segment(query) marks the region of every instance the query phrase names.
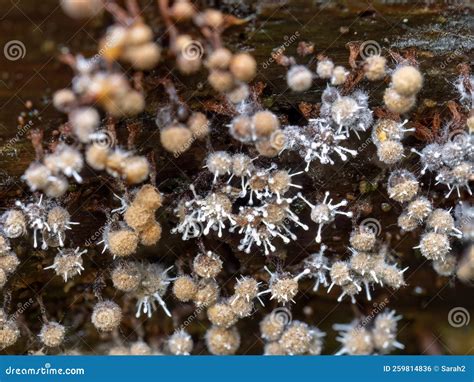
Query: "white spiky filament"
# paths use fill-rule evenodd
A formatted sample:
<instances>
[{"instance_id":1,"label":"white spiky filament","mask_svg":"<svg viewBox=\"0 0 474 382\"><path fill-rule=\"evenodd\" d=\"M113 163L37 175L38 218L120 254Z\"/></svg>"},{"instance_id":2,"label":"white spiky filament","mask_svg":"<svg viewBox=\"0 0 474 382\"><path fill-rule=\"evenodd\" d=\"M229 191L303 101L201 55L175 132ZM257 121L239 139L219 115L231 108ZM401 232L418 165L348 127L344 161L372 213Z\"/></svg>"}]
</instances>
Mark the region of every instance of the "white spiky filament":
<instances>
[{"instance_id":1,"label":"white spiky filament","mask_svg":"<svg viewBox=\"0 0 474 382\"><path fill-rule=\"evenodd\" d=\"M317 234L315 239L317 243L321 243L321 233L323 226L333 221L336 215L343 215L348 217L352 217L352 212L347 212L338 210L339 206L340 207L346 206L348 204L347 200L343 200L337 204L332 204L333 199L327 200L329 196L329 192L326 190L324 198L322 202L315 205L311 203L300 193L298 193L298 197L302 199L312 210L311 217L314 222L318 224Z\"/></svg>"}]
</instances>

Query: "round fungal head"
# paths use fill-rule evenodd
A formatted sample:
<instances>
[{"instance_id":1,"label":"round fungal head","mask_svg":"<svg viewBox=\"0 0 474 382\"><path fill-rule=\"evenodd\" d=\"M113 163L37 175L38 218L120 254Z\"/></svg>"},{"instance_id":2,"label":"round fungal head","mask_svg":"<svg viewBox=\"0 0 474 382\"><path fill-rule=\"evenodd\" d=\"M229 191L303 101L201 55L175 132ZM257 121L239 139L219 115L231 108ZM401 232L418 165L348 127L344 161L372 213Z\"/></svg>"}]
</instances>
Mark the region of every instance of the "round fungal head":
<instances>
[{"instance_id":1,"label":"round fungal head","mask_svg":"<svg viewBox=\"0 0 474 382\"><path fill-rule=\"evenodd\" d=\"M260 111L254 114L252 118L252 122L254 127L254 131L258 139L259 138L267 138L275 131L280 128L280 124L276 116L271 111L266 110L264 111Z\"/></svg>"},{"instance_id":2,"label":"round fungal head","mask_svg":"<svg viewBox=\"0 0 474 382\"><path fill-rule=\"evenodd\" d=\"M279 131L275 131L277 132L273 133L270 140L262 140L257 142L255 146L259 155L264 156L262 157L272 158L276 157L280 152L280 151L283 150L278 148L278 144L279 140L275 140L276 144L273 143L273 138L275 134L279 134L281 132Z\"/></svg>"},{"instance_id":3,"label":"round fungal head","mask_svg":"<svg viewBox=\"0 0 474 382\"><path fill-rule=\"evenodd\" d=\"M0 289L4 287L7 281L8 277L8 276L4 270L0 268Z\"/></svg>"},{"instance_id":4,"label":"round fungal head","mask_svg":"<svg viewBox=\"0 0 474 382\"><path fill-rule=\"evenodd\" d=\"M93 144L88 146L86 150L85 155L86 163L92 168L99 171L104 170L107 164L107 160L109 155L109 148L98 144Z\"/></svg>"},{"instance_id":5,"label":"round fungal head","mask_svg":"<svg viewBox=\"0 0 474 382\"><path fill-rule=\"evenodd\" d=\"M279 170L273 173L272 173L270 177L268 182L270 191L276 193L283 194L288 191L291 185L291 178L288 171L283 170Z\"/></svg>"},{"instance_id":6,"label":"round fungal head","mask_svg":"<svg viewBox=\"0 0 474 382\"><path fill-rule=\"evenodd\" d=\"M190 1L186 0L176 0L173 4L170 9L170 14L173 19L178 22L182 22L190 20L195 14L195 9L193 5Z\"/></svg>"},{"instance_id":7,"label":"round fungal head","mask_svg":"<svg viewBox=\"0 0 474 382\"><path fill-rule=\"evenodd\" d=\"M187 122L187 126L191 131L194 137L198 139L202 139L207 136L210 132L210 124L205 114L198 112L193 112Z\"/></svg>"},{"instance_id":8,"label":"round fungal head","mask_svg":"<svg viewBox=\"0 0 474 382\"><path fill-rule=\"evenodd\" d=\"M53 172L59 171L63 172L67 176L74 176L80 183L80 177L76 174L82 169L83 165L83 159L81 154L78 150L73 147L66 145L60 145L53 154L45 157L44 162L47 167Z\"/></svg>"},{"instance_id":9,"label":"round fungal head","mask_svg":"<svg viewBox=\"0 0 474 382\"><path fill-rule=\"evenodd\" d=\"M154 211L142 204L141 203L133 202L127 209L124 215L124 219L128 226L133 229L140 232L144 230L154 219Z\"/></svg>"},{"instance_id":10,"label":"round fungal head","mask_svg":"<svg viewBox=\"0 0 474 382\"><path fill-rule=\"evenodd\" d=\"M287 84L290 89L296 92L300 92L308 90L312 86L313 76L310 70L306 67L302 65L293 65L287 73Z\"/></svg>"},{"instance_id":11,"label":"round fungal head","mask_svg":"<svg viewBox=\"0 0 474 382\"><path fill-rule=\"evenodd\" d=\"M190 355L192 351L193 347L193 341L191 336L183 330L181 330L174 333L170 337L167 344L170 352L174 355Z\"/></svg>"},{"instance_id":12,"label":"round fungal head","mask_svg":"<svg viewBox=\"0 0 474 382\"><path fill-rule=\"evenodd\" d=\"M106 236L107 247L113 256L122 257L130 256L131 254L135 253L138 245L139 238L135 231L127 229L121 229L114 231L109 231Z\"/></svg>"},{"instance_id":13,"label":"round fungal head","mask_svg":"<svg viewBox=\"0 0 474 382\"><path fill-rule=\"evenodd\" d=\"M93 324L99 331L108 332L112 331L119 326L121 321L122 315L122 310L119 305L114 302L110 300L106 300L98 303L94 306L91 319Z\"/></svg>"},{"instance_id":14,"label":"round fungal head","mask_svg":"<svg viewBox=\"0 0 474 382\"><path fill-rule=\"evenodd\" d=\"M400 228L405 232L410 232L416 229L420 224L420 220L416 219L414 216L410 215L407 213L402 213L398 218L397 223Z\"/></svg>"},{"instance_id":15,"label":"round fungal head","mask_svg":"<svg viewBox=\"0 0 474 382\"><path fill-rule=\"evenodd\" d=\"M291 302L298 292L298 280L290 275L283 275L276 278L270 282L271 298L282 304L286 303Z\"/></svg>"},{"instance_id":16,"label":"round fungal head","mask_svg":"<svg viewBox=\"0 0 474 382\"><path fill-rule=\"evenodd\" d=\"M387 88L384 94L383 98L385 105L389 111L399 114L403 114L411 110L415 106L416 102L416 96L403 96L398 93L392 88Z\"/></svg>"},{"instance_id":17,"label":"round fungal head","mask_svg":"<svg viewBox=\"0 0 474 382\"><path fill-rule=\"evenodd\" d=\"M259 284L254 278L250 277L243 277L240 279L238 279L235 285L235 295L247 301L252 300L257 297L259 290Z\"/></svg>"},{"instance_id":18,"label":"round fungal head","mask_svg":"<svg viewBox=\"0 0 474 382\"><path fill-rule=\"evenodd\" d=\"M419 190L419 184L415 176L411 173L405 170L398 170L391 173L388 180L388 185L387 189L390 197L391 198L398 202L403 203L411 201L417 194Z\"/></svg>"},{"instance_id":19,"label":"round fungal head","mask_svg":"<svg viewBox=\"0 0 474 382\"><path fill-rule=\"evenodd\" d=\"M389 140L400 140L404 137L400 130L398 122L394 120L386 118L383 118L378 120L374 126L372 131L372 135L373 139L376 144L382 142Z\"/></svg>"},{"instance_id":20,"label":"round fungal head","mask_svg":"<svg viewBox=\"0 0 474 382\"><path fill-rule=\"evenodd\" d=\"M236 176L241 177L248 175L253 171L254 167L252 161L252 159L248 156L244 154L236 154L232 156L232 171L231 169L232 174Z\"/></svg>"},{"instance_id":21,"label":"round fungal head","mask_svg":"<svg viewBox=\"0 0 474 382\"><path fill-rule=\"evenodd\" d=\"M350 261L350 268L354 271L361 275L368 274L372 269L373 271L374 264L376 260L372 254L364 252L356 252L351 256Z\"/></svg>"},{"instance_id":22,"label":"round fungal head","mask_svg":"<svg viewBox=\"0 0 474 382\"><path fill-rule=\"evenodd\" d=\"M0 255L0 269L2 269L5 273L9 274L15 271L18 266L20 262L17 256L14 252L9 251Z\"/></svg>"},{"instance_id":23,"label":"round fungal head","mask_svg":"<svg viewBox=\"0 0 474 382\"><path fill-rule=\"evenodd\" d=\"M307 353L309 349L311 343L312 337L310 327L306 324L302 322L298 321L293 321L283 333L280 339L279 338L279 343L288 355L301 355Z\"/></svg>"},{"instance_id":24,"label":"round fungal head","mask_svg":"<svg viewBox=\"0 0 474 382\"><path fill-rule=\"evenodd\" d=\"M450 249L450 245L448 236L444 233L428 232L422 236L419 247L421 252L423 256L430 260L444 260L445 256L449 253Z\"/></svg>"},{"instance_id":25,"label":"round fungal head","mask_svg":"<svg viewBox=\"0 0 474 382\"><path fill-rule=\"evenodd\" d=\"M248 82L254 78L256 74L257 65L255 59L250 55L246 53L240 53L233 56L229 66L230 71L235 77L237 79L241 81Z\"/></svg>"},{"instance_id":26,"label":"round fungal head","mask_svg":"<svg viewBox=\"0 0 474 382\"><path fill-rule=\"evenodd\" d=\"M45 269L54 269L57 275L62 277L65 282L69 279L79 274L84 270L83 265L82 255L85 251L80 252L78 247L76 250L72 249L66 249L59 252L55 257L53 264Z\"/></svg>"},{"instance_id":27,"label":"round fungal head","mask_svg":"<svg viewBox=\"0 0 474 382\"><path fill-rule=\"evenodd\" d=\"M442 233L449 233L453 231L455 227L454 219L449 211L442 209L435 209L429 217L427 221L427 228L434 231Z\"/></svg>"},{"instance_id":28,"label":"round fungal head","mask_svg":"<svg viewBox=\"0 0 474 382\"><path fill-rule=\"evenodd\" d=\"M245 100L248 96L249 96L250 92L248 85L241 83L234 88L230 91L226 93L227 98L230 102L234 104L238 104Z\"/></svg>"},{"instance_id":29,"label":"round fungal head","mask_svg":"<svg viewBox=\"0 0 474 382\"><path fill-rule=\"evenodd\" d=\"M210 306L216 302L219 296L220 292L219 286L214 280L210 279L203 279L199 281L197 291L193 299L195 303L198 307Z\"/></svg>"},{"instance_id":30,"label":"round fungal head","mask_svg":"<svg viewBox=\"0 0 474 382\"><path fill-rule=\"evenodd\" d=\"M177 68L181 73L185 75L189 75L196 72L200 70L202 64L202 60L199 54L193 54L195 55L187 54L183 54L187 49L178 54L176 61Z\"/></svg>"},{"instance_id":31,"label":"round fungal head","mask_svg":"<svg viewBox=\"0 0 474 382\"><path fill-rule=\"evenodd\" d=\"M2 220L4 221L3 226L3 230L5 234L8 238L17 238L26 234L27 228L26 218L22 211L13 209L7 211L3 216ZM2 249L1 238L0 241L0 253L3 253Z\"/></svg>"},{"instance_id":32,"label":"round fungal head","mask_svg":"<svg viewBox=\"0 0 474 382\"><path fill-rule=\"evenodd\" d=\"M106 164L106 171L111 175L115 177L121 176L123 169L123 165L130 153L123 151L119 149L115 149L114 151L109 153Z\"/></svg>"},{"instance_id":33,"label":"round fungal head","mask_svg":"<svg viewBox=\"0 0 474 382\"><path fill-rule=\"evenodd\" d=\"M416 67L406 65L399 68L393 73L392 78L392 87L399 95L407 97L412 96L417 94L421 89L423 85L423 77L420 71Z\"/></svg>"},{"instance_id":34,"label":"round fungal head","mask_svg":"<svg viewBox=\"0 0 474 382\"><path fill-rule=\"evenodd\" d=\"M93 17L97 15L102 12L103 8L103 2L100 0L84 0L80 1L76 0L61 0L60 4L63 11L71 18L80 19Z\"/></svg>"},{"instance_id":35,"label":"round fungal head","mask_svg":"<svg viewBox=\"0 0 474 382\"><path fill-rule=\"evenodd\" d=\"M125 292L130 292L136 290L140 284L142 277L139 266L134 262L121 262L112 270L111 277L114 287L118 290Z\"/></svg>"},{"instance_id":36,"label":"round fungal head","mask_svg":"<svg viewBox=\"0 0 474 382\"><path fill-rule=\"evenodd\" d=\"M384 78L386 74L386 59L379 55L371 55L365 58L364 65L364 70L366 78L370 81L375 81L380 80Z\"/></svg>"},{"instance_id":37,"label":"round fungal head","mask_svg":"<svg viewBox=\"0 0 474 382\"><path fill-rule=\"evenodd\" d=\"M18 338L20 333L16 324L15 319L11 319L7 316L3 310L0 310L0 351L7 347L15 343Z\"/></svg>"},{"instance_id":38,"label":"round fungal head","mask_svg":"<svg viewBox=\"0 0 474 382\"><path fill-rule=\"evenodd\" d=\"M48 197L53 198L58 198L64 195L69 185L67 180L64 178L60 176L56 177L52 177L50 178L48 183L44 190L45 193Z\"/></svg>"},{"instance_id":39,"label":"round fungal head","mask_svg":"<svg viewBox=\"0 0 474 382\"><path fill-rule=\"evenodd\" d=\"M359 251L370 251L374 247L376 240L376 233L368 227L361 225L356 230L351 233L350 240L352 247Z\"/></svg>"},{"instance_id":40,"label":"round fungal head","mask_svg":"<svg viewBox=\"0 0 474 382\"><path fill-rule=\"evenodd\" d=\"M269 143L271 148L275 150L278 154L286 147L287 143L287 139L285 133L281 130L277 130L270 136Z\"/></svg>"},{"instance_id":41,"label":"round fungal head","mask_svg":"<svg viewBox=\"0 0 474 382\"><path fill-rule=\"evenodd\" d=\"M27 169L24 174L23 178L26 182L32 191L46 188L50 179L51 173L50 169L44 165L36 162L33 162Z\"/></svg>"},{"instance_id":42,"label":"round fungal head","mask_svg":"<svg viewBox=\"0 0 474 382\"><path fill-rule=\"evenodd\" d=\"M231 355L236 353L240 345L240 335L236 328L234 327L227 329L220 327L214 326L207 330L205 337L207 348L210 353L216 355Z\"/></svg>"},{"instance_id":43,"label":"round fungal head","mask_svg":"<svg viewBox=\"0 0 474 382\"><path fill-rule=\"evenodd\" d=\"M133 343L130 347L130 354L133 355L140 355L138 356L151 355L152 353L152 349L148 344L141 340L138 341Z\"/></svg>"},{"instance_id":44,"label":"round fungal head","mask_svg":"<svg viewBox=\"0 0 474 382\"><path fill-rule=\"evenodd\" d=\"M73 91L69 89L65 88L55 91L53 95L53 104L56 109L63 112L66 112L72 108L76 101L76 97Z\"/></svg>"},{"instance_id":45,"label":"round fungal head","mask_svg":"<svg viewBox=\"0 0 474 382\"><path fill-rule=\"evenodd\" d=\"M396 266L390 265L384 265L380 270L381 275L380 276L383 284L388 286L394 289L398 289L404 285L405 285L404 277L403 276L403 272L399 270Z\"/></svg>"},{"instance_id":46,"label":"round fungal head","mask_svg":"<svg viewBox=\"0 0 474 382\"><path fill-rule=\"evenodd\" d=\"M55 347L59 346L63 343L65 336L66 331L64 326L56 322L50 322L44 324L41 329L39 336L43 344L48 347Z\"/></svg>"},{"instance_id":47,"label":"round fungal head","mask_svg":"<svg viewBox=\"0 0 474 382\"><path fill-rule=\"evenodd\" d=\"M336 99L332 105L331 110L331 115L334 121L340 125L346 126L352 124L356 119L358 115L359 108L360 108L357 102L353 97L348 96L344 96Z\"/></svg>"},{"instance_id":48,"label":"round fungal head","mask_svg":"<svg viewBox=\"0 0 474 382\"><path fill-rule=\"evenodd\" d=\"M402 349L403 345L397 342L396 338L398 322L401 318L401 316L395 316L395 311L386 311L382 313L378 314L374 321L372 332L374 346L380 354L386 354L392 351L397 348Z\"/></svg>"},{"instance_id":49,"label":"round fungal head","mask_svg":"<svg viewBox=\"0 0 474 382\"><path fill-rule=\"evenodd\" d=\"M181 276L177 277L173 284L173 288L172 291L175 296L179 301L186 302L190 301L194 299L198 290L198 286L194 280L190 276L186 275Z\"/></svg>"},{"instance_id":50,"label":"round fungal head","mask_svg":"<svg viewBox=\"0 0 474 382\"><path fill-rule=\"evenodd\" d=\"M443 260L441 260L433 261L433 268L439 275L447 277L451 276L456 272L457 264L457 257L449 254L448 255L447 254Z\"/></svg>"},{"instance_id":51,"label":"round fungal head","mask_svg":"<svg viewBox=\"0 0 474 382\"><path fill-rule=\"evenodd\" d=\"M156 263L151 263L149 264L141 264L141 268L142 280L141 280L138 292L144 294L142 295L151 296L155 295L162 296L166 293L170 280L168 276L167 272L160 264Z\"/></svg>"},{"instance_id":52,"label":"round fungal head","mask_svg":"<svg viewBox=\"0 0 474 382\"><path fill-rule=\"evenodd\" d=\"M141 45L145 44L149 42L153 39L153 31L149 26L139 20L127 28L127 43L130 45Z\"/></svg>"},{"instance_id":53,"label":"round fungal head","mask_svg":"<svg viewBox=\"0 0 474 382\"><path fill-rule=\"evenodd\" d=\"M402 144L398 141L390 140L385 141L381 142L377 145L377 154L380 161L387 164L392 165L398 162L403 158L404 154L404 148Z\"/></svg>"},{"instance_id":54,"label":"round fungal head","mask_svg":"<svg viewBox=\"0 0 474 382\"><path fill-rule=\"evenodd\" d=\"M431 171L435 171L440 168L442 164L441 157L441 153L442 149L440 145L436 143L432 143L424 147L421 152L421 160L423 167L422 174L427 170Z\"/></svg>"},{"instance_id":55,"label":"round fungal head","mask_svg":"<svg viewBox=\"0 0 474 382\"><path fill-rule=\"evenodd\" d=\"M206 254L202 253L198 254L195 258L193 262L193 271L199 276L205 278L215 278L219 273L222 269L223 264L221 260L218 255L210 251L209 250Z\"/></svg>"},{"instance_id":56,"label":"round fungal head","mask_svg":"<svg viewBox=\"0 0 474 382\"><path fill-rule=\"evenodd\" d=\"M0 234L0 254L2 255L7 254L10 250L11 248L9 239L5 236L4 235Z\"/></svg>"},{"instance_id":57,"label":"round fungal head","mask_svg":"<svg viewBox=\"0 0 474 382\"><path fill-rule=\"evenodd\" d=\"M239 318L243 318L247 317L251 315L254 309L254 305L252 301L248 301L248 300L242 297L238 296L232 296L230 299L230 304L229 304L234 314Z\"/></svg>"},{"instance_id":58,"label":"round fungal head","mask_svg":"<svg viewBox=\"0 0 474 382\"><path fill-rule=\"evenodd\" d=\"M339 337L338 340L341 342L346 353L350 355L368 355L372 353L374 349L373 340L370 331L365 328L361 327L356 327L350 329Z\"/></svg>"},{"instance_id":59,"label":"round fungal head","mask_svg":"<svg viewBox=\"0 0 474 382\"><path fill-rule=\"evenodd\" d=\"M162 196L158 189L150 184L146 184L139 189L135 195L134 202L143 206L150 209L155 210L162 206Z\"/></svg>"},{"instance_id":60,"label":"round fungal head","mask_svg":"<svg viewBox=\"0 0 474 382\"><path fill-rule=\"evenodd\" d=\"M441 147L441 158L444 164L449 167L453 167L460 164L462 162L465 155L465 149L462 144L454 141L449 141Z\"/></svg>"},{"instance_id":61,"label":"round fungal head","mask_svg":"<svg viewBox=\"0 0 474 382\"><path fill-rule=\"evenodd\" d=\"M100 122L100 116L96 109L91 107L82 107L73 110L69 115L69 121L75 134L79 139L83 143L87 143L90 139L90 135L92 135L99 126Z\"/></svg>"},{"instance_id":62,"label":"round fungal head","mask_svg":"<svg viewBox=\"0 0 474 382\"><path fill-rule=\"evenodd\" d=\"M67 228L70 221L71 217L68 211L62 207L58 206L52 208L52 209L48 211L47 220L48 224L53 231L65 231Z\"/></svg>"},{"instance_id":63,"label":"round fungal head","mask_svg":"<svg viewBox=\"0 0 474 382\"><path fill-rule=\"evenodd\" d=\"M237 317L230 305L226 303L221 302L215 304L211 306L207 309L207 315L210 322L214 325L225 328L229 328L237 322Z\"/></svg>"},{"instance_id":64,"label":"round fungal head","mask_svg":"<svg viewBox=\"0 0 474 382\"><path fill-rule=\"evenodd\" d=\"M259 325L262 338L268 341L276 341L280 338L289 322L289 316L280 314L274 311L263 318Z\"/></svg>"},{"instance_id":65,"label":"round fungal head","mask_svg":"<svg viewBox=\"0 0 474 382\"><path fill-rule=\"evenodd\" d=\"M336 66L333 71L331 78L331 84L336 86L343 85L348 77L349 73L343 66Z\"/></svg>"},{"instance_id":66,"label":"round fungal head","mask_svg":"<svg viewBox=\"0 0 474 382\"><path fill-rule=\"evenodd\" d=\"M218 10L211 8L209 8L204 11L197 16L199 16L197 20L198 24L203 24L208 26L214 29L219 29L217 28L221 27L224 22L224 17L223 13Z\"/></svg>"},{"instance_id":67,"label":"round fungal head","mask_svg":"<svg viewBox=\"0 0 474 382\"><path fill-rule=\"evenodd\" d=\"M2 350L6 348L15 344L20 336L20 331L17 324L14 320L10 320L4 312L0 310L0 349Z\"/></svg>"},{"instance_id":68,"label":"round fungal head","mask_svg":"<svg viewBox=\"0 0 474 382\"><path fill-rule=\"evenodd\" d=\"M226 70L229 66L231 62L232 58L232 53L228 49L224 48L218 48L211 53L208 58L206 64L209 69L215 69Z\"/></svg>"},{"instance_id":69,"label":"round fungal head","mask_svg":"<svg viewBox=\"0 0 474 382\"><path fill-rule=\"evenodd\" d=\"M214 174L215 180L219 176L225 175L230 173L232 166L232 159L231 155L224 151L219 151L209 154L206 160L206 165L209 171Z\"/></svg>"},{"instance_id":70,"label":"round fungal head","mask_svg":"<svg viewBox=\"0 0 474 382\"><path fill-rule=\"evenodd\" d=\"M242 142L248 142L252 140L254 136L253 129L252 121L249 117L245 116L238 116L233 119L230 125L229 130L232 137Z\"/></svg>"},{"instance_id":71,"label":"round fungal head","mask_svg":"<svg viewBox=\"0 0 474 382\"><path fill-rule=\"evenodd\" d=\"M235 86L234 77L230 72L222 70L211 70L207 78L209 83L213 89L219 92L226 92L231 90Z\"/></svg>"},{"instance_id":72,"label":"round fungal head","mask_svg":"<svg viewBox=\"0 0 474 382\"><path fill-rule=\"evenodd\" d=\"M159 241L161 237L162 231L161 225L157 222L153 220L149 223L149 224L145 226L143 230L141 231L139 236L140 240L140 243L146 246L150 246L154 245Z\"/></svg>"},{"instance_id":73,"label":"round fungal head","mask_svg":"<svg viewBox=\"0 0 474 382\"><path fill-rule=\"evenodd\" d=\"M123 167L122 174L127 183L132 184L137 184L145 181L148 177L150 169L150 166L147 159L141 156L133 156L126 158Z\"/></svg>"},{"instance_id":74,"label":"round fungal head","mask_svg":"<svg viewBox=\"0 0 474 382\"><path fill-rule=\"evenodd\" d=\"M417 197L407 205L407 215L419 221L423 221L431 214L432 210L432 204L427 198L423 197Z\"/></svg>"},{"instance_id":75,"label":"round fungal head","mask_svg":"<svg viewBox=\"0 0 474 382\"><path fill-rule=\"evenodd\" d=\"M273 342L270 342L265 344L264 349L264 355L286 355L286 353L284 349L277 340Z\"/></svg>"},{"instance_id":76,"label":"round fungal head","mask_svg":"<svg viewBox=\"0 0 474 382\"><path fill-rule=\"evenodd\" d=\"M144 70L150 70L154 68L158 63L161 57L161 49L159 45L153 42L149 42L134 46L127 46L124 55L125 60L129 62L134 69L143 71ZM128 110L126 114L131 114Z\"/></svg>"},{"instance_id":77,"label":"round fungal head","mask_svg":"<svg viewBox=\"0 0 474 382\"><path fill-rule=\"evenodd\" d=\"M186 151L192 143L193 139L191 130L185 126L180 124L175 124L164 128L160 133L160 140L162 145L167 151L178 155Z\"/></svg>"},{"instance_id":78,"label":"round fungal head","mask_svg":"<svg viewBox=\"0 0 474 382\"><path fill-rule=\"evenodd\" d=\"M331 60L327 59L323 59L318 62L316 72L319 77L323 79L330 79L332 76L334 68L334 64Z\"/></svg>"},{"instance_id":79,"label":"round fungal head","mask_svg":"<svg viewBox=\"0 0 474 382\"><path fill-rule=\"evenodd\" d=\"M323 203L320 203L316 205L311 209L311 219L315 222L320 224L323 223L328 223L335 219L331 216L331 212L327 204Z\"/></svg>"},{"instance_id":80,"label":"round fungal head","mask_svg":"<svg viewBox=\"0 0 474 382\"><path fill-rule=\"evenodd\" d=\"M350 269L349 265L345 262L339 261L337 261L332 264L330 271L330 276L333 283L340 286L344 285L348 283L352 280L350 273Z\"/></svg>"},{"instance_id":81,"label":"round fungal head","mask_svg":"<svg viewBox=\"0 0 474 382\"><path fill-rule=\"evenodd\" d=\"M308 354L313 355L319 355L322 353L323 347L323 339L325 335L326 334L315 327L311 327L311 336L312 338L309 346L308 353Z\"/></svg>"}]
</instances>

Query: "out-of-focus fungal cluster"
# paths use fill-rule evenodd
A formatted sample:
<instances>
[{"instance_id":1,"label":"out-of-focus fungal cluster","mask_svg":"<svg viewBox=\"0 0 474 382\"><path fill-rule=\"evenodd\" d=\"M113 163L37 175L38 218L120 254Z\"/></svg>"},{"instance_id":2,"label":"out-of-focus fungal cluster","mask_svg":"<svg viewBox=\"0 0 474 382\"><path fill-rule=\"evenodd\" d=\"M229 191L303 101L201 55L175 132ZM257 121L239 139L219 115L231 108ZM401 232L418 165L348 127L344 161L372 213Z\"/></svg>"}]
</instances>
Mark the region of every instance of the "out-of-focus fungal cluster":
<instances>
[{"instance_id":1,"label":"out-of-focus fungal cluster","mask_svg":"<svg viewBox=\"0 0 474 382\"><path fill-rule=\"evenodd\" d=\"M336 324L332 327L340 333L338 340L342 345L341 349L336 354L340 355L344 354L353 355L387 354L396 349L403 349L404 345L397 341L397 332L398 322L402 317L398 315L392 310L379 313L372 322L366 318L357 319L348 324Z\"/></svg>"}]
</instances>

